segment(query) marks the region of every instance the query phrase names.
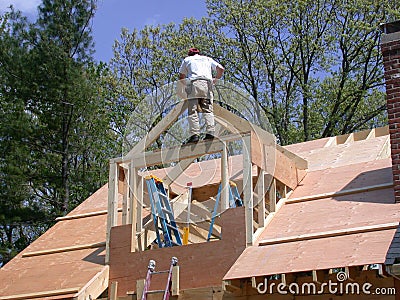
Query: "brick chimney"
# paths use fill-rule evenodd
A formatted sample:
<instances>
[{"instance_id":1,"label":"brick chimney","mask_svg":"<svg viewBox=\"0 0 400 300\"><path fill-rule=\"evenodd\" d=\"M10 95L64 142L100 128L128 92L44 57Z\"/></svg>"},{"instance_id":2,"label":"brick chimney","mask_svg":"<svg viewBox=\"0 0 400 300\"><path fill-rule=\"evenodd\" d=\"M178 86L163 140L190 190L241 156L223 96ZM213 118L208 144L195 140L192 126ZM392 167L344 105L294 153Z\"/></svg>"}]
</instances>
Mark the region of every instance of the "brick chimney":
<instances>
[{"instance_id":1,"label":"brick chimney","mask_svg":"<svg viewBox=\"0 0 400 300\"><path fill-rule=\"evenodd\" d=\"M400 203L400 21L384 24L381 27L383 33L381 37L381 49L383 56L384 68L385 74L387 107L389 124L389 129L391 145L392 168L393 174L393 179L395 195L395 201Z\"/></svg>"}]
</instances>

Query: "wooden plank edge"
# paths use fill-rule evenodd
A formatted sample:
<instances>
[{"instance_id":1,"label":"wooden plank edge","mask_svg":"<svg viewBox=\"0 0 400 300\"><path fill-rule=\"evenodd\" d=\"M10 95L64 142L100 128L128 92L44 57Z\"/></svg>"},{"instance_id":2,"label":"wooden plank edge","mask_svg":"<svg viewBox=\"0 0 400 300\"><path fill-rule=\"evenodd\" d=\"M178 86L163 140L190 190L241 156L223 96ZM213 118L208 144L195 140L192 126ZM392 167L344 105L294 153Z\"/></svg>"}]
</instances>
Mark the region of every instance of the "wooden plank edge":
<instances>
[{"instance_id":1,"label":"wooden plank edge","mask_svg":"<svg viewBox=\"0 0 400 300\"><path fill-rule=\"evenodd\" d=\"M377 231L387 230L392 229L397 229L399 225L399 222L393 222L391 223L363 226L344 229L327 231L323 232L313 233L286 237L263 240L259 242L259 246L265 246L275 244L280 244L284 243L302 241L322 238L333 237L348 235L362 233Z\"/></svg>"},{"instance_id":2,"label":"wooden plank edge","mask_svg":"<svg viewBox=\"0 0 400 300\"><path fill-rule=\"evenodd\" d=\"M29 257L36 256L51 254L66 252L80 250L95 248L103 247L106 246L106 242L101 242L97 243L87 244L65 247L50 249L36 251L24 253L22 255L23 258Z\"/></svg>"},{"instance_id":3,"label":"wooden plank edge","mask_svg":"<svg viewBox=\"0 0 400 300\"><path fill-rule=\"evenodd\" d=\"M76 287L74 288L69 288L54 290L40 292L21 294L19 294L7 296L0 296L0 300L15 300L30 299L43 297L47 297L63 295L71 294L72 295L78 293L80 288Z\"/></svg>"},{"instance_id":4,"label":"wooden plank edge","mask_svg":"<svg viewBox=\"0 0 400 300\"><path fill-rule=\"evenodd\" d=\"M394 187L392 182L390 183L386 183L368 186L359 188L347 189L339 191L319 194L301 197L288 199L286 202L288 204L301 202L326 198L342 196L346 195L359 193L366 192L383 189Z\"/></svg>"},{"instance_id":5,"label":"wooden plank edge","mask_svg":"<svg viewBox=\"0 0 400 300\"><path fill-rule=\"evenodd\" d=\"M108 211L106 210L99 210L101 211L97 211L85 213L73 215L69 215L60 217L58 217L54 220L59 221L77 219L89 217L103 215L108 213ZM122 208L118 208L117 212L122 212Z\"/></svg>"},{"instance_id":6,"label":"wooden plank edge","mask_svg":"<svg viewBox=\"0 0 400 300\"><path fill-rule=\"evenodd\" d=\"M109 267L110 266L106 265L88 282L86 284L74 297L75 300L97 299L108 287L109 275Z\"/></svg>"}]
</instances>

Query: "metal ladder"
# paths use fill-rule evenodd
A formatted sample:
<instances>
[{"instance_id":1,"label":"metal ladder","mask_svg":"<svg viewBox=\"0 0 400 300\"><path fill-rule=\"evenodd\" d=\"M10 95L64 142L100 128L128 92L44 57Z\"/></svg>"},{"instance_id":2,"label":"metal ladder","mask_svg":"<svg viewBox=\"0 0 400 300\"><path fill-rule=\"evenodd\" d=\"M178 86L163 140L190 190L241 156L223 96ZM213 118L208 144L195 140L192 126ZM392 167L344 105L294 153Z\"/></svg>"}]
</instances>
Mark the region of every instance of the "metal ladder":
<instances>
[{"instance_id":1,"label":"metal ladder","mask_svg":"<svg viewBox=\"0 0 400 300\"><path fill-rule=\"evenodd\" d=\"M229 184L229 206L230 208L239 207L243 206L243 203L237 188L237 186L234 182L230 181ZM219 186L215 205L213 210L212 215L211 221L208 234L207 241L210 241L212 233L215 220L218 214L218 211L219 203L221 195L222 183Z\"/></svg>"},{"instance_id":2,"label":"metal ladder","mask_svg":"<svg viewBox=\"0 0 400 300\"><path fill-rule=\"evenodd\" d=\"M167 247L178 246L182 245L182 242L178 227L175 221L174 216L169 199L163 184L162 180L155 176L151 175L146 178L146 182L151 205L151 211L156 233L157 241L159 248Z\"/></svg>"},{"instance_id":3,"label":"metal ladder","mask_svg":"<svg viewBox=\"0 0 400 300\"><path fill-rule=\"evenodd\" d=\"M156 264L154 260L150 260L149 262L148 269L144 285L142 297L141 299L143 300L147 300L147 295L150 294L163 293L163 300L168 300L171 294L172 278L173 267L177 265L178 261L177 257L172 257L170 266L169 270L161 271L155 271L155 268ZM151 279L152 275L158 274L162 274L164 273L168 273L168 278L165 290L155 290L151 291L150 288Z\"/></svg>"}]
</instances>

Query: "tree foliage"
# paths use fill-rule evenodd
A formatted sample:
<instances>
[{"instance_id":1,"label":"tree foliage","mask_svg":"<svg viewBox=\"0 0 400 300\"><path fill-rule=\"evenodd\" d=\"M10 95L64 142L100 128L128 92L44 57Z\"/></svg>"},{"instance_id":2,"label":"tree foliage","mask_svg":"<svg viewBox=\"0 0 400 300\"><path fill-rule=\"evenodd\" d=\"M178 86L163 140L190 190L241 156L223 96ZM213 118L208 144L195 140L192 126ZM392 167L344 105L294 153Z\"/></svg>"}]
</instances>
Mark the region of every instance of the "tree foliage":
<instances>
[{"instance_id":1,"label":"tree foliage","mask_svg":"<svg viewBox=\"0 0 400 300\"><path fill-rule=\"evenodd\" d=\"M30 23L17 12L11 11L2 17L0 53L0 76L2 80L0 96L2 121L0 135L1 158L0 165L1 192L0 197L0 264L5 262L17 252L22 249L52 224L57 216L64 215L81 202L101 185L105 183L107 176L107 159L116 153L113 144L114 136L110 130L109 104L105 99L100 79L105 71L104 65L95 65L92 61L93 46L89 24L95 9L95 1L59 0L44 0L39 9L39 17L35 23Z\"/></svg>"}]
</instances>

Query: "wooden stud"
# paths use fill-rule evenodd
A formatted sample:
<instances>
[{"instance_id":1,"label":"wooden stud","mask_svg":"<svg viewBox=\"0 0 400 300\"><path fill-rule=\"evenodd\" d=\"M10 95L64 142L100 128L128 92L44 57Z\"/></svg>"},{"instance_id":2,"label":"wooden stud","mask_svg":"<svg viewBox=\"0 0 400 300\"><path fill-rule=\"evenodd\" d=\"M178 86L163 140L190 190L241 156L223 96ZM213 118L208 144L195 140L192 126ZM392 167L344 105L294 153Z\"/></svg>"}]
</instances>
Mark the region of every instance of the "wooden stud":
<instances>
[{"instance_id":1,"label":"wooden stud","mask_svg":"<svg viewBox=\"0 0 400 300\"><path fill-rule=\"evenodd\" d=\"M133 163L131 163L130 166L130 189L131 193L130 200L131 200L130 207L129 224L132 224L131 229L131 252L134 252L138 250L138 240L136 235L137 233L137 219L138 201L137 196L138 198L138 187L139 175Z\"/></svg>"},{"instance_id":2,"label":"wooden stud","mask_svg":"<svg viewBox=\"0 0 400 300\"><path fill-rule=\"evenodd\" d=\"M143 196L144 182L144 178L138 174L137 179L137 187L136 191L137 195L137 214L136 221L137 219L136 225L136 229L137 233L141 233L143 229L143 216L142 218L143 210ZM137 175L138 173L138 169L135 168L135 171Z\"/></svg>"},{"instance_id":3,"label":"wooden stud","mask_svg":"<svg viewBox=\"0 0 400 300\"><path fill-rule=\"evenodd\" d=\"M179 294L179 266L174 266L172 270L172 281L171 292L172 296L178 296Z\"/></svg>"},{"instance_id":4,"label":"wooden stud","mask_svg":"<svg viewBox=\"0 0 400 300\"><path fill-rule=\"evenodd\" d=\"M265 180L265 175L263 169L259 168L259 174L256 187L257 187L257 194L258 214L258 228L264 228L265 226Z\"/></svg>"},{"instance_id":5,"label":"wooden stud","mask_svg":"<svg viewBox=\"0 0 400 300\"><path fill-rule=\"evenodd\" d=\"M130 172L129 167L128 169L124 169L125 176L124 177L124 189L123 193L122 212L122 223L123 225L128 224L129 212L129 198L130 194L129 181L130 176L129 174Z\"/></svg>"},{"instance_id":6,"label":"wooden stud","mask_svg":"<svg viewBox=\"0 0 400 300\"><path fill-rule=\"evenodd\" d=\"M221 188L220 211L222 212L229 208L229 188L230 190L229 181L229 173L228 158L228 154L227 147L225 143L223 143L224 145L222 150L221 163Z\"/></svg>"},{"instance_id":7,"label":"wooden stud","mask_svg":"<svg viewBox=\"0 0 400 300\"><path fill-rule=\"evenodd\" d=\"M268 195L270 206L270 212L275 212L276 210L276 180L274 177L271 182L270 189L269 187Z\"/></svg>"},{"instance_id":8,"label":"wooden stud","mask_svg":"<svg viewBox=\"0 0 400 300\"><path fill-rule=\"evenodd\" d=\"M250 136L244 136L243 139L243 194L245 210L246 226L246 239L247 245L253 245L253 185L252 174L251 151L251 140Z\"/></svg>"},{"instance_id":9,"label":"wooden stud","mask_svg":"<svg viewBox=\"0 0 400 300\"><path fill-rule=\"evenodd\" d=\"M109 250L110 236L111 228L117 225L117 220L118 198L118 165L115 163L110 163L109 177L108 192L108 208L107 221L106 244L106 254L105 261L107 265L109 261Z\"/></svg>"},{"instance_id":10,"label":"wooden stud","mask_svg":"<svg viewBox=\"0 0 400 300\"><path fill-rule=\"evenodd\" d=\"M145 283L145 279L141 279L136 281L136 299L142 299Z\"/></svg>"},{"instance_id":11,"label":"wooden stud","mask_svg":"<svg viewBox=\"0 0 400 300\"><path fill-rule=\"evenodd\" d=\"M118 299L117 295L118 289L118 281L113 281L112 283L111 281L110 292L110 296L109 294L110 300L116 300Z\"/></svg>"}]
</instances>

